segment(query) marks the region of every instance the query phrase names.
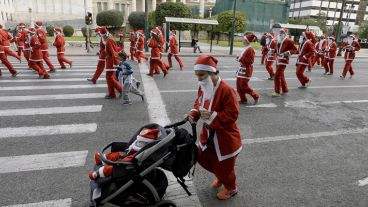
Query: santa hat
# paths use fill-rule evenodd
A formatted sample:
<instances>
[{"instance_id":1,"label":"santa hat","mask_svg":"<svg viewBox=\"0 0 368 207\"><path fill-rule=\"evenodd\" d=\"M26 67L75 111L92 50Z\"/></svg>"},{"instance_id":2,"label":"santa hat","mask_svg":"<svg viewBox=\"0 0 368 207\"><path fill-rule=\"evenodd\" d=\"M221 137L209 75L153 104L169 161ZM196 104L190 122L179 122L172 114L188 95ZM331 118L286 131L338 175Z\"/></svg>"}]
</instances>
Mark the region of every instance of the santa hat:
<instances>
[{"instance_id":1,"label":"santa hat","mask_svg":"<svg viewBox=\"0 0 368 207\"><path fill-rule=\"evenodd\" d=\"M163 26L159 26L155 28L159 30L159 32L161 32L163 31Z\"/></svg>"},{"instance_id":2,"label":"santa hat","mask_svg":"<svg viewBox=\"0 0 368 207\"><path fill-rule=\"evenodd\" d=\"M120 37L124 37L124 32L119 32L118 35Z\"/></svg>"},{"instance_id":3,"label":"santa hat","mask_svg":"<svg viewBox=\"0 0 368 207\"><path fill-rule=\"evenodd\" d=\"M176 35L176 30L171 30L169 31L173 34L171 35Z\"/></svg>"},{"instance_id":4,"label":"santa hat","mask_svg":"<svg viewBox=\"0 0 368 207\"><path fill-rule=\"evenodd\" d=\"M36 21L34 25L36 28L42 27L42 22L40 21Z\"/></svg>"},{"instance_id":5,"label":"santa hat","mask_svg":"<svg viewBox=\"0 0 368 207\"><path fill-rule=\"evenodd\" d=\"M334 35L332 35L328 37L330 39L334 41L336 40L336 36Z\"/></svg>"},{"instance_id":6,"label":"santa hat","mask_svg":"<svg viewBox=\"0 0 368 207\"><path fill-rule=\"evenodd\" d=\"M135 31L131 29L129 32L129 34L134 34L135 32Z\"/></svg>"},{"instance_id":7,"label":"santa hat","mask_svg":"<svg viewBox=\"0 0 368 207\"><path fill-rule=\"evenodd\" d=\"M215 58L211 56L204 55L200 55L196 61L194 67L194 71L206 71L216 73L217 71L217 64L218 60Z\"/></svg>"},{"instance_id":8,"label":"santa hat","mask_svg":"<svg viewBox=\"0 0 368 207\"><path fill-rule=\"evenodd\" d=\"M309 31L306 31L301 34L307 39L314 40L315 38L314 34L313 33Z\"/></svg>"},{"instance_id":9,"label":"santa hat","mask_svg":"<svg viewBox=\"0 0 368 207\"><path fill-rule=\"evenodd\" d=\"M108 35L108 31L105 27L101 27L99 30L99 31L102 36L104 36Z\"/></svg>"},{"instance_id":10,"label":"santa hat","mask_svg":"<svg viewBox=\"0 0 368 207\"><path fill-rule=\"evenodd\" d=\"M287 28L281 28L279 31L280 34L283 33L287 34L288 30Z\"/></svg>"},{"instance_id":11,"label":"santa hat","mask_svg":"<svg viewBox=\"0 0 368 207\"><path fill-rule=\"evenodd\" d=\"M159 35L159 29L152 29L151 32L152 33L156 35Z\"/></svg>"},{"instance_id":12,"label":"santa hat","mask_svg":"<svg viewBox=\"0 0 368 207\"><path fill-rule=\"evenodd\" d=\"M138 30L135 32L139 35L143 36L144 34L143 30Z\"/></svg>"},{"instance_id":13,"label":"santa hat","mask_svg":"<svg viewBox=\"0 0 368 207\"><path fill-rule=\"evenodd\" d=\"M99 33L100 31L100 27L96 27L94 30L95 33Z\"/></svg>"},{"instance_id":14,"label":"santa hat","mask_svg":"<svg viewBox=\"0 0 368 207\"><path fill-rule=\"evenodd\" d=\"M18 27L23 28L27 27L26 26L24 22L23 24L22 22L18 24Z\"/></svg>"},{"instance_id":15,"label":"santa hat","mask_svg":"<svg viewBox=\"0 0 368 207\"><path fill-rule=\"evenodd\" d=\"M60 33L62 32L60 27L56 27L55 29L54 27L54 31Z\"/></svg>"},{"instance_id":16,"label":"santa hat","mask_svg":"<svg viewBox=\"0 0 368 207\"><path fill-rule=\"evenodd\" d=\"M250 43L251 42L257 41L257 37L252 33L244 35L244 40L245 40Z\"/></svg>"},{"instance_id":17,"label":"santa hat","mask_svg":"<svg viewBox=\"0 0 368 207\"><path fill-rule=\"evenodd\" d=\"M35 28L32 27L28 29L28 32L31 34L35 34L36 31Z\"/></svg>"},{"instance_id":18,"label":"santa hat","mask_svg":"<svg viewBox=\"0 0 368 207\"><path fill-rule=\"evenodd\" d=\"M274 32L271 32L267 34L267 38L268 37L274 38L275 35Z\"/></svg>"},{"instance_id":19,"label":"santa hat","mask_svg":"<svg viewBox=\"0 0 368 207\"><path fill-rule=\"evenodd\" d=\"M160 133L159 129L155 129L143 128L139 134L136 139L137 142L142 141L142 142L151 143L157 139L160 135Z\"/></svg>"},{"instance_id":20,"label":"santa hat","mask_svg":"<svg viewBox=\"0 0 368 207\"><path fill-rule=\"evenodd\" d=\"M266 32L264 32L263 35L266 36L269 34Z\"/></svg>"}]
</instances>

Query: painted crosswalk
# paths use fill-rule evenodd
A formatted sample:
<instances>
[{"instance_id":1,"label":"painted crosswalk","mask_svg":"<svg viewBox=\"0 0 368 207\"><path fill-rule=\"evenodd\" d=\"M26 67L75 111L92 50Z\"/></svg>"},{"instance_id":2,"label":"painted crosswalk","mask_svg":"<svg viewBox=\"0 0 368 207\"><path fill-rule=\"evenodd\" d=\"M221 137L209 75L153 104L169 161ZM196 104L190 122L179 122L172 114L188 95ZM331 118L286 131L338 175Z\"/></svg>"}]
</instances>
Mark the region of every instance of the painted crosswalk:
<instances>
[{"instance_id":1,"label":"painted crosswalk","mask_svg":"<svg viewBox=\"0 0 368 207\"><path fill-rule=\"evenodd\" d=\"M2 206L5 207L70 207L72 204L72 200L71 198L67 198L67 199L54 200L39 202L23 204L18 204L14 205Z\"/></svg>"},{"instance_id":2,"label":"painted crosswalk","mask_svg":"<svg viewBox=\"0 0 368 207\"><path fill-rule=\"evenodd\" d=\"M0 117L11 116L22 116L37 115L58 114L82 113L86 113L99 112L102 110L102 105L89 105L85 106L80 106L60 107L52 107L38 108L34 108L14 109L0 110Z\"/></svg>"},{"instance_id":3,"label":"painted crosswalk","mask_svg":"<svg viewBox=\"0 0 368 207\"><path fill-rule=\"evenodd\" d=\"M51 85L33 86L16 86L0 87L0 91L17 91L22 90L20 91L29 90L42 90L61 89L78 89L97 88L106 88L106 84L86 84L82 85Z\"/></svg>"},{"instance_id":4,"label":"painted crosswalk","mask_svg":"<svg viewBox=\"0 0 368 207\"><path fill-rule=\"evenodd\" d=\"M5 102L24 101L32 101L51 100L60 100L79 99L84 99L99 98L103 98L105 95L105 93L83 93L81 94L64 94L44 95L35 95L15 96L3 96L0 98L0 102Z\"/></svg>"}]
</instances>

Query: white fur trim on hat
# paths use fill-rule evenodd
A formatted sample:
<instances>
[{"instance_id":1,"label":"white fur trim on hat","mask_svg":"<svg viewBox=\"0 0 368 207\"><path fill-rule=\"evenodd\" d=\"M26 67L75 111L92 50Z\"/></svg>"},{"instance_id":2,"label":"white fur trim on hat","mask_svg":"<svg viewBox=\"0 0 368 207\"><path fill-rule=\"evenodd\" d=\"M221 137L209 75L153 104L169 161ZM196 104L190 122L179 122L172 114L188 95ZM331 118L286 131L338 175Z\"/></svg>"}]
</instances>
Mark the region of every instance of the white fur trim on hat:
<instances>
[{"instance_id":1,"label":"white fur trim on hat","mask_svg":"<svg viewBox=\"0 0 368 207\"><path fill-rule=\"evenodd\" d=\"M214 72L214 74L217 70L218 69L209 65L201 64L197 64L195 65L194 66L194 70L197 71L205 71Z\"/></svg>"}]
</instances>

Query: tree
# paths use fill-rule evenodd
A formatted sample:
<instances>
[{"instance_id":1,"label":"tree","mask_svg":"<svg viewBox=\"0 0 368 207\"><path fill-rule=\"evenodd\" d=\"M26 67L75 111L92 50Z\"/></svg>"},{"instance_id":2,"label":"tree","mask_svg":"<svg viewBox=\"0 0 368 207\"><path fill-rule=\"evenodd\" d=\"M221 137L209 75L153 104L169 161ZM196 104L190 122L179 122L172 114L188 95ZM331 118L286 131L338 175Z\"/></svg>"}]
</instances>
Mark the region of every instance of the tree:
<instances>
[{"instance_id":1,"label":"tree","mask_svg":"<svg viewBox=\"0 0 368 207\"><path fill-rule=\"evenodd\" d=\"M50 25L46 27L46 31L48 36L54 36L54 27L51 25Z\"/></svg>"},{"instance_id":2,"label":"tree","mask_svg":"<svg viewBox=\"0 0 368 207\"><path fill-rule=\"evenodd\" d=\"M155 15L155 11L152 11L148 13L148 18L149 28L151 29L156 27L157 25L156 26Z\"/></svg>"},{"instance_id":3,"label":"tree","mask_svg":"<svg viewBox=\"0 0 368 207\"><path fill-rule=\"evenodd\" d=\"M145 13L143 12L132 12L129 16L128 18L129 24L134 30L144 29L145 25Z\"/></svg>"},{"instance_id":4,"label":"tree","mask_svg":"<svg viewBox=\"0 0 368 207\"><path fill-rule=\"evenodd\" d=\"M98 26L104 26L109 27L115 29L121 27L124 21L124 13L120 11L116 10L105 10L107 11L103 11L97 14L96 18L96 22Z\"/></svg>"},{"instance_id":5,"label":"tree","mask_svg":"<svg viewBox=\"0 0 368 207\"><path fill-rule=\"evenodd\" d=\"M359 25L358 36L359 38L364 39L368 38L368 20L364 20L366 21L362 21L360 27Z\"/></svg>"},{"instance_id":6,"label":"tree","mask_svg":"<svg viewBox=\"0 0 368 207\"><path fill-rule=\"evenodd\" d=\"M306 25L313 26L317 26L324 32L328 33L332 32L332 28L328 26L327 25L327 19L325 14L324 13L320 13L317 18L306 17L300 18L289 18L289 23L292 24Z\"/></svg>"},{"instance_id":7,"label":"tree","mask_svg":"<svg viewBox=\"0 0 368 207\"><path fill-rule=\"evenodd\" d=\"M200 30L205 31L207 31L208 39L212 38L210 37L211 31L214 35L215 33L217 37L217 44L219 44L219 40L221 32L218 25L201 25L200 28ZM213 20L217 20L218 18L218 16L216 15L211 17L209 17L205 19Z\"/></svg>"},{"instance_id":8,"label":"tree","mask_svg":"<svg viewBox=\"0 0 368 207\"><path fill-rule=\"evenodd\" d=\"M74 33L74 28L72 26L68 25L67 25L63 27L63 32L66 37L72 37Z\"/></svg>"},{"instance_id":9,"label":"tree","mask_svg":"<svg viewBox=\"0 0 368 207\"><path fill-rule=\"evenodd\" d=\"M218 20L219 24L218 29L222 32L228 32L230 37L232 29L232 23L233 15L233 11L229 10L227 11L221 12L218 16ZM238 33L242 33L246 31L247 25L247 20L245 14L239 11L237 11L235 15L235 32ZM230 43L230 38L229 39L229 45Z\"/></svg>"},{"instance_id":10,"label":"tree","mask_svg":"<svg viewBox=\"0 0 368 207\"><path fill-rule=\"evenodd\" d=\"M156 25L162 25L165 21L164 17L176 17L187 18L191 18L192 16L191 9L190 11L189 7L182 3L165 2L158 5L156 9L155 15L155 19ZM171 23L170 25L170 29L179 30L188 30L190 27L190 25L186 24L175 23Z\"/></svg>"}]
</instances>

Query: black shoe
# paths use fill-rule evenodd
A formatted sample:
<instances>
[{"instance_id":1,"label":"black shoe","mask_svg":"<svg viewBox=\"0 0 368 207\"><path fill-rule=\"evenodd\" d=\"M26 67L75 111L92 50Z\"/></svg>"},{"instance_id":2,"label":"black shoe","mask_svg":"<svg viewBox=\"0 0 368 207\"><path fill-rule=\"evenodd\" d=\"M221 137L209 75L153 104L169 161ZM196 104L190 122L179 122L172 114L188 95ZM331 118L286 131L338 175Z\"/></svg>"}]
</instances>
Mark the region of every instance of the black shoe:
<instances>
[{"instance_id":1,"label":"black shoe","mask_svg":"<svg viewBox=\"0 0 368 207\"><path fill-rule=\"evenodd\" d=\"M144 101L144 95L140 95L142 100L143 103Z\"/></svg>"},{"instance_id":2,"label":"black shoe","mask_svg":"<svg viewBox=\"0 0 368 207\"><path fill-rule=\"evenodd\" d=\"M106 94L105 99L115 99L115 97L112 97L108 95L107 96Z\"/></svg>"},{"instance_id":3,"label":"black shoe","mask_svg":"<svg viewBox=\"0 0 368 207\"><path fill-rule=\"evenodd\" d=\"M136 85L137 89L139 89L141 83L138 81L137 80Z\"/></svg>"}]
</instances>

